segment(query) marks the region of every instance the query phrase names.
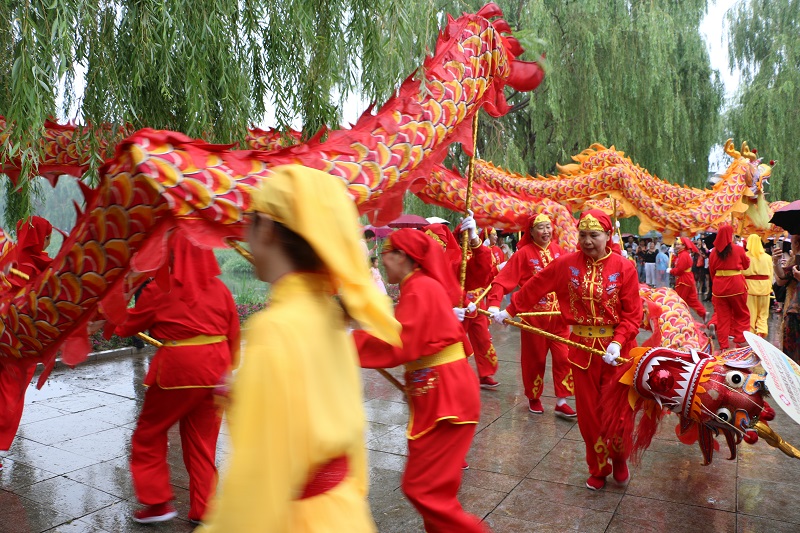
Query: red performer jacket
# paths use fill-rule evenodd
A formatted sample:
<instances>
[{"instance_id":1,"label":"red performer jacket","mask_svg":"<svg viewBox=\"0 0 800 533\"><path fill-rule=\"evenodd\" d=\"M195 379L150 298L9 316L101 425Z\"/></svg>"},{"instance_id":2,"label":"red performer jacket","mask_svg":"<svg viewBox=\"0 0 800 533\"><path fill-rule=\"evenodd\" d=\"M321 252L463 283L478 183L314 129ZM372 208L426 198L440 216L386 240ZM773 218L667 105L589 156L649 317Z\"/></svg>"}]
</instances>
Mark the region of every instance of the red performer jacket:
<instances>
[{"instance_id":1,"label":"red performer jacket","mask_svg":"<svg viewBox=\"0 0 800 533\"><path fill-rule=\"evenodd\" d=\"M562 250L558 245L551 241L545 249L535 243L530 244L522 247L511 257L506 265L495 278L487 298L488 305L498 307L504 294L508 294L517 286L522 286L534 275L541 271L555 259L562 255ZM555 294L551 293L544 296L531 307L519 308L523 312L538 312L559 311Z\"/></svg>"},{"instance_id":2,"label":"red performer jacket","mask_svg":"<svg viewBox=\"0 0 800 533\"><path fill-rule=\"evenodd\" d=\"M203 289L203 293L195 298L191 305L185 303L184 291L193 289L174 282L171 292L165 292L153 281L142 292L135 307L131 309L125 322L117 327L115 332L123 338L148 329L151 335L159 340L179 341L200 336L227 336L225 341L209 344L186 346L164 346L158 349L150 364L144 384L148 386L156 384L162 388L210 388L218 385L222 377L231 369L239 350L239 322L235 304L229 291L219 279L212 278Z\"/></svg>"},{"instance_id":3,"label":"red performer jacket","mask_svg":"<svg viewBox=\"0 0 800 533\"><path fill-rule=\"evenodd\" d=\"M513 297L507 309L512 316L523 310L532 309L550 292L555 292L564 321L571 326L584 325L614 325L614 332L609 342L616 341L623 346L635 340L642 317L642 302L639 292L638 276L635 267L619 254L609 253L595 262L580 251L557 257L543 270L529 279ZM570 361L582 368L587 368L591 354L583 350L570 350Z\"/></svg>"},{"instance_id":4,"label":"red performer jacket","mask_svg":"<svg viewBox=\"0 0 800 533\"><path fill-rule=\"evenodd\" d=\"M747 256L744 248L736 245L731 245L731 250L728 256L724 259L720 258L717 249L712 250L709 259L709 271L713 279L712 287L714 296L723 297L727 297L742 294L747 292L747 288L745 279L741 271L747 269L750 264L750 260ZM739 271L739 274L730 275L735 271Z\"/></svg>"},{"instance_id":5,"label":"red performer jacket","mask_svg":"<svg viewBox=\"0 0 800 533\"><path fill-rule=\"evenodd\" d=\"M492 273L493 277L497 275L500 271L499 266L502 263L506 261L505 256L502 250L499 246L494 245L489 247L492 257Z\"/></svg>"},{"instance_id":6,"label":"red performer jacket","mask_svg":"<svg viewBox=\"0 0 800 533\"><path fill-rule=\"evenodd\" d=\"M470 248L468 251L468 259L466 269L465 286L465 290L467 294L467 301L474 301L492 282L496 268L493 262L493 256L491 250L487 247L482 245L476 248ZM460 269L458 274L460 277Z\"/></svg>"},{"instance_id":7,"label":"red performer jacket","mask_svg":"<svg viewBox=\"0 0 800 533\"><path fill-rule=\"evenodd\" d=\"M692 267L692 259L688 250L685 249L677 255L673 268L669 269L669 273L676 277L675 285L685 285L694 287L695 283L694 276L691 269Z\"/></svg>"},{"instance_id":8,"label":"red performer jacket","mask_svg":"<svg viewBox=\"0 0 800 533\"><path fill-rule=\"evenodd\" d=\"M400 298L395 310L395 316L402 326L402 347L394 347L360 330L353 333L361 362L363 368L389 368L414 361L426 356L432 356L455 344L465 342L465 334L460 324L453 314L450 299L440 283L420 271L415 271L400 283ZM409 396L410 416L406 436L413 440L433 430L439 421L449 421L455 423L478 423L480 412L479 384L475 373L465 357L453 362L406 372L406 388Z\"/></svg>"}]
</instances>

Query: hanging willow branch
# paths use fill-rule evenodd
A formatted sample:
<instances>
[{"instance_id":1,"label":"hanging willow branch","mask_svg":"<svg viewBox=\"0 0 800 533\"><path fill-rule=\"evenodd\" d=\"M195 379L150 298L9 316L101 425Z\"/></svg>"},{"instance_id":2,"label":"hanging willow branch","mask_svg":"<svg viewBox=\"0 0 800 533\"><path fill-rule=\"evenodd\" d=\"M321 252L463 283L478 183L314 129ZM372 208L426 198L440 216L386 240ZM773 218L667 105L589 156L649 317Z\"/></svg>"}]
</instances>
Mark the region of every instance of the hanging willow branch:
<instances>
[{"instance_id":1,"label":"hanging willow branch","mask_svg":"<svg viewBox=\"0 0 800 533\"><path fill-rule=\"evenodd\" d=\"M244 2L213 0L0 0L0 113L8 120L0 150L0 159L20 158L24 175L34 175L45 119L62 116L91 126L84 135L85 147L94 154L93 169L108 155L97 151L98 138L117 134L119 126L169 129L217 143L241 142L248 127L262 122L268 112L279 127L288 127L297 116L302 118L305 131L312 133L322 126L339 127L342 103L351 93L376 102L385 100L405 76L422 61L426 47L435 40L438 29L439 1L403 2L392 0L255 0ZM57 109L58 92L63 92L63 100ZM110 123L111 128L92 127ZM19 200L24 212L25 198Z\"/></svg>"}]
</instances>

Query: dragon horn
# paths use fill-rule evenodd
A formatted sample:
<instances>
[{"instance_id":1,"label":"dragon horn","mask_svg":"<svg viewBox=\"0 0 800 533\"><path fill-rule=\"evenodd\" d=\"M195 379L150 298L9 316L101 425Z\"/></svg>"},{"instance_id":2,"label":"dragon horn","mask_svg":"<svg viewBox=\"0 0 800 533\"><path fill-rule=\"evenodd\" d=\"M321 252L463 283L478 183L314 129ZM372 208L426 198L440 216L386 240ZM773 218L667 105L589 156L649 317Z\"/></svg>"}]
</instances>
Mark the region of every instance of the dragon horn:
<instances>
[{"instance_id":1,"label":"dragon horn","mask_svg":"<svg viewBox=\"0 0 800 533\"><path fill-rule=\"evenodd\" d=\"M753 427L761 438L762 438L771 446L777 448L788 456L800 459L800 451L787 442L769 426L764 421L758 421Z\"/></svg>"},{"instance_id":2,"label":"dragon horn","mask_svg":"<svg viewBox=\"0 0 800 533\"><path fill-rule=\"evenodd\" d=\"M726 153L730 156L738 159L743 155L735 149L733 145L733 139L729 138L724 145L724 149Z\"/></svg>"},{"instance_id":3,"label":"dragon horn","mask_svg":"<svg viewBox=\"0 0 800 533\"><path fill-rule=\"evenodd\" d=\"M741 154L745 157L752 161L756 161L757 159L757 155L749 149L749 147L746 141L743 141L741 147Z\"/></svg>"}]
</instances>

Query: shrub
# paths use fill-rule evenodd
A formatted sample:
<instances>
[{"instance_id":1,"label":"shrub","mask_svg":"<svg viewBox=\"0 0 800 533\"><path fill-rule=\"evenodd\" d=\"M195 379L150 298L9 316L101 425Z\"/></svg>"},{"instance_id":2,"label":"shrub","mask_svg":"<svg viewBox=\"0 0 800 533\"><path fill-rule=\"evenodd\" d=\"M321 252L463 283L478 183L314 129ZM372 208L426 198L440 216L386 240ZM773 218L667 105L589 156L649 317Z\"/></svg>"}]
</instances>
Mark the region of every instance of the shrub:
<instances>
[{"instance_id":1,"label":"shrub","mask_svg":"<svg viewBox=\"0 0 800 533\"><path fill-rule=\"evenodd\" d=\"M400 293L399 284L389 284L385 284L387 291L388 296L392 299L393 304L396 305L399 301Z\"/></svg>"},{"instance_id":2,"label":"shrub","mask_svg":"<svg viewBox=\"0 0 800 533\"><path fill-rule=\"evenodd\" d=\"M229 274L237 273L252 274L254 271L252 264L247 260L237 254L237 255L227 259L221 267L222 273Z\"/></svg>"}]
</instances>

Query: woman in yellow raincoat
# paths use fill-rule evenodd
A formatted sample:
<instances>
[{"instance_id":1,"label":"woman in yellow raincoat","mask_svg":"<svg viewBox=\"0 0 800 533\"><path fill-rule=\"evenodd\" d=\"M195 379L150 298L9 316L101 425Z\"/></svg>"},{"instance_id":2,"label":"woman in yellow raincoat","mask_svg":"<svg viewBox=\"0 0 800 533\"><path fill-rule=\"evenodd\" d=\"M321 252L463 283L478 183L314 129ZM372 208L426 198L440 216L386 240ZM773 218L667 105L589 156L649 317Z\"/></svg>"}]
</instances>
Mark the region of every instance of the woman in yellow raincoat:
<instances>
[{"instance_id":1,"label":"woman in yellow raincoat","mask_svg":"<svg viewBox=\"0 0 800 533\"><path fill-rule=\"evenodd\" d=\"M376 530L368 507L364 433L365 425L359 364L354 344L347 331L348 315L375 335L396 346L400 343L400 325L392 316L389 299L377 291L362 252L356 209L341 180L322 172L296 165L277 167L253 195L253 217L248 236L258 278L271 284L271 299L267 308L250 319L246 327L243 363L234 381L228 415L232 447L230 461L205 526L198 530L204 533L239 533L372 532Z\"/></svg>"},{"instance_id":2,"label":"woman in yellow raincoat","mask_svg":"<svg viewBox=\"0 0 800 533\"><path fill-rule=\"evenodd\" d=\"M768 331L769 308L770 302L769 296L772 290L772 280L773 268L771 256L764 251L760 236L752 234L747 238L746 254L750 259L750 266L742 272L745 277L748 292L747 303L750 315L750 331L766 339Z\"/></svg>"}]
</instances>

